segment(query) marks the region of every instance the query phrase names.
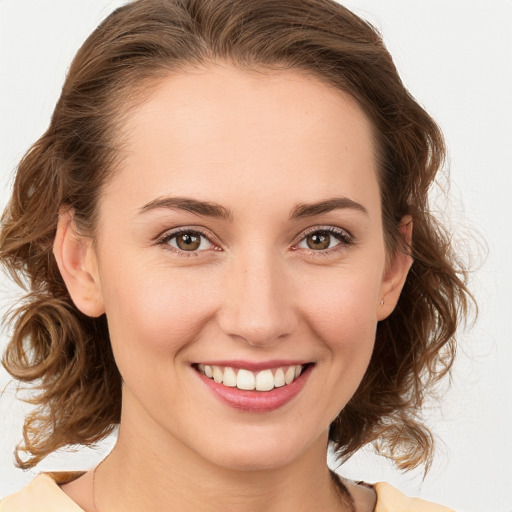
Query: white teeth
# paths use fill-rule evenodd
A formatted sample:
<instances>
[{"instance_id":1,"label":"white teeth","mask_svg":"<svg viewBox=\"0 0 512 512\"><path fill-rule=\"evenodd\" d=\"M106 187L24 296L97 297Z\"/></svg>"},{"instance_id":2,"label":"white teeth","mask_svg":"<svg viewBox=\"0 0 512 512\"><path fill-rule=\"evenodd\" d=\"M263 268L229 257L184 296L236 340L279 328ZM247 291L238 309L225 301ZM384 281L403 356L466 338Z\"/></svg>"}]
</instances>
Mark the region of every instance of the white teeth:
<instances>
[{"instance_id":1,"label":"white teeth","mask_svg":"<svg viewBox=\"0 0 512 512\"><path fill-rule=\"evenodd\" d=\"M227 367L224 371L223 379L223 383L225 386L232 387L236 387L237 383L237 377L233 369L229 367Z\"/></svg>"},{"instance_id":2,"label":"white teeth","mask_svg":"<svg viewBox=\"0 0 512 512\"><path fill-rule=\"evenodd\" d=\"M288 368L285 374L285 382L286 384L290 384L295 378L295 368L296 367L292 366Z\"/></svg>"},{"instance_id":3,"label":"white teeth","mask_svg":"<svg viewBox=\"0 0 512 512\"><path fill-rule=\"evenodd\" d=\"M259 391L271 391L274 387L274 377L271 370L265 370L259 372L256 376L256 383L255 388Z\"/></svg>"},{"instance_id":4,"label":"white teeth","mask_svg":"<svg viewBox=\"0 0 512 512\"><path fill-rule=\"evenodd\" d=\"M270 369L254 372L244 369L235 370L233 367L223 367L212 365L197 364L197 369L208 378L212 379L217 383L221 383L228 387L236 387L242 390L271 391L274 387L278 388L292 383L297 377L301 375L303 369L303 365L295 365L287 367L279 367L274 370Z\"/></svg>"},{"instance_id":5,"label":"white teeth","mask_svg":"<svg viewBox=\"0 0 512 512\"><path fill-rule=\"evenodd\" d=\"M255 387L255 378L253 373L244 369L240 369L237 376L237 388L244 390L253 390Z\"/></svg>"},{"instance_id":6,"label":"white teeth","mask_svg":"<svg viewBox=\"0 0 512 512\"><path fill-rule=\"evenodd\" d=\"M218 383L222 383L223 381L223 373L221 369L219 367L215 366L213 368L213 377L214 381Z\"/></svg>"},{"instance_id":7,"label":"white teeth","mask_svg":"<svg viewBox=\"0 0 512 512\"><path fill-rule=\"evenodd\" d=\"M284 372L282 368L278 368L275 373L274 378L274 383L275 387L281 387L285 385L285 376Z\"/></svg>"}]
</instances>

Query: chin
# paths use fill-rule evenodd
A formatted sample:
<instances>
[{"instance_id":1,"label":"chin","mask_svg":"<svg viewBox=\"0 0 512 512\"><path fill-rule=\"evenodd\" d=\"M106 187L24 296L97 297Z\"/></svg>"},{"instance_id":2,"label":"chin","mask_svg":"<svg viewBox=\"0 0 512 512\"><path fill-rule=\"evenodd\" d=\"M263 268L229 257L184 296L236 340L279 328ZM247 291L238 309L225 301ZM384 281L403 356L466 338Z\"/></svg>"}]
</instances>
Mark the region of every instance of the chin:
<instances>
[{"instance_id":1,"label":"chin","mask_svg":"<svg viewBox=\"0 0 512 512\"><path fill-rule=\"evenodd\" d=\"M224 453L213 462L217 465L227 469L238 471L254 471L252 472L275 470L286 466L294 462L298 458L297 454L288 452L283 453L272 451L264 451L256 449L254 450L246 450L236 453Z\"/></svg>"},{"instance_id":2,"label":"chin","mask_svg":"<svg viewBox=\"0 0 512 512\"><path fill-rule=\"evenodd\" d=\"M319 442L325 445L325 454L327 450L327 434L319 439L310 443L304 443L305 435L295 436L287 432L285 436L273 435L268 432L251 432L249 440L246 435L242 440L231 439L227 445L209 445L202 455L216 465L228 469L239 471L265 471L279 469L295 462L303 457L307 457L307 451Z\"/></svg>"}]
</instances>

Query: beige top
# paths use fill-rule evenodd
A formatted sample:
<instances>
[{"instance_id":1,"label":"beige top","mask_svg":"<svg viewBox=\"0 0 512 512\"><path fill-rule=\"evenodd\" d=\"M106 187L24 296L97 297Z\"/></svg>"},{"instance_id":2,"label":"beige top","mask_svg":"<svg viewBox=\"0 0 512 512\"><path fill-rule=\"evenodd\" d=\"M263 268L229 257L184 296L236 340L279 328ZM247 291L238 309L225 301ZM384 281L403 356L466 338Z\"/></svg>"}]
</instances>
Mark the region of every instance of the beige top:
<instances>
[{"instance_id":1,"label":"beige top","mask_svg":"<svg viewBox=\"0 0 512 512\"><path fill-rule=\"evenodd\" d=\"M18 492L7 497L0 502L0 512L85 512L63 492L57 482L66 482L73 479L73 474L67 473L57 473L47 474L43 473L39 475L28 485ZM431 503L417 498L409 498L388 483L378 483L373 486L377 494L377 501L375 512L455 512L449 508ZM81 475L77 472L76 476Z\"/></svg>"}]
</instances>

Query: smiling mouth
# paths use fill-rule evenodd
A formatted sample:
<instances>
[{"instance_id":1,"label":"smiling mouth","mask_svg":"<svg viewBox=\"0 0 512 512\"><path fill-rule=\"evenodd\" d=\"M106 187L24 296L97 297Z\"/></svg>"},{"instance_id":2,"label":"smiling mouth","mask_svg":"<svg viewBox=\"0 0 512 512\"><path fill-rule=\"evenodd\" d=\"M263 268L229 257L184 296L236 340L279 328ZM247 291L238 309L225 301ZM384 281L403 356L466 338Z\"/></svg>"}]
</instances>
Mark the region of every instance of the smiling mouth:
<instances>
[{"instance_id":1,"label":"smiling mouth","mask_svg":"<svg viewBox=\"0 0 512 512\"><path fill-rule=\"evenodd\" d=\"M311 363L306 364L301 364L285 366L255 372L240 368L240 369L227 366L221 366L200 364L194 365L195 369L203 375L217 383L227 387L248 391L253 390L263 392L267 392L277 388L284 387L294 382L304 371Z\"/></svg>"}]
</instances>

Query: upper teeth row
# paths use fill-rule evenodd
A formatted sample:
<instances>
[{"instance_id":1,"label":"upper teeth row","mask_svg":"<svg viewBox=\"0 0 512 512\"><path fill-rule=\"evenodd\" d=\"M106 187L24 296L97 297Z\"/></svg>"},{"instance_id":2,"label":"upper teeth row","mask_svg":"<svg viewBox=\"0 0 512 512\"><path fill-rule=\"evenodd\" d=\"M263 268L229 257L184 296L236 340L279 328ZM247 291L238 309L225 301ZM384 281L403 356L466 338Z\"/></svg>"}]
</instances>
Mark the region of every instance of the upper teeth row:
<instances>
[{"instance_id":1,"label":"upper teeth row","mask_svg":"<svg viewBox=\"0 0 512 512\"><path fill-rule=\"evenodd\" d=\"M198 367L199 371L216 382L229 387L236 387L242 390L270 391L275 387L280 387L292 383L301 373L303 369L303 365L293 365L285 368L281 367L274 370L268 369L256 373L243 369L235 369L231 367L223 367L199 364Z\"/></svg>"}]
</instances>

